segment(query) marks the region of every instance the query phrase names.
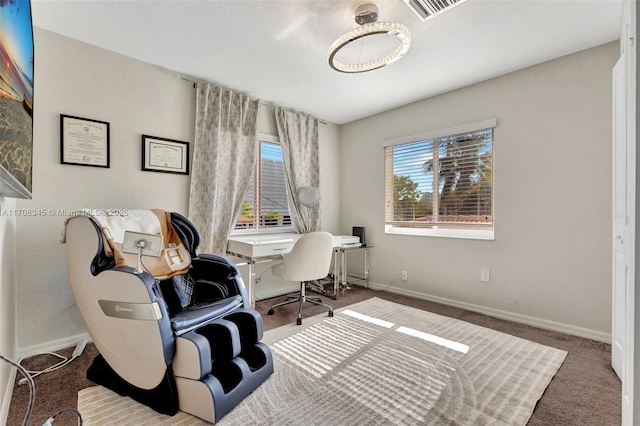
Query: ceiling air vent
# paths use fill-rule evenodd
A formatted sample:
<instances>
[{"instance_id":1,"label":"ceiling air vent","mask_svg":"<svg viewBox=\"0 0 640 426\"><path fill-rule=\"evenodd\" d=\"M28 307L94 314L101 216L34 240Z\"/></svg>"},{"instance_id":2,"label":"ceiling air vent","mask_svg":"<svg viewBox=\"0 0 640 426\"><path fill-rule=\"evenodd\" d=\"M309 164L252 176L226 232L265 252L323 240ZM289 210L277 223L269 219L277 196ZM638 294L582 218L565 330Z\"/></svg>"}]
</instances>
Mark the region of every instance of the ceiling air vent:
<instances>
[{"instance_id":1,"label":"ceiling air vent","mask_svg":"<svg viewBox=\"0 0 640 426\"><path fill-rule=\"evenodd\" d=\"M457 5L465 2L467 0L403 0L416 14L422 21L426 21L431 18Z\"/></svg>"}]
</instances>

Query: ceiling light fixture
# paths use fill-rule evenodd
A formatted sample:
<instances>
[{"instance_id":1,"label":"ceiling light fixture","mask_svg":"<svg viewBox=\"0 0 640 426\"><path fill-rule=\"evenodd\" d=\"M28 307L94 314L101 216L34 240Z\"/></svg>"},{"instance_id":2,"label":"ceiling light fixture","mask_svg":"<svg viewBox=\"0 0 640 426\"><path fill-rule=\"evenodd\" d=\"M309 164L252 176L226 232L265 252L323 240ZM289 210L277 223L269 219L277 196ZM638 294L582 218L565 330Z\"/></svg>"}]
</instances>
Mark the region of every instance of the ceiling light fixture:
<instances>
[{"instance_id":1,"label":"ceiling light fixture","mask_svg":"<svg viewBox=\"0 0 640 426\"><path fill-rule=\"evenodd\" d=\"M402 58L407 52L410 46L411 37L408 29L402 24L391 22L377 22L378 16L378 8L372 4L365 4L358 7L355 12L355 20L360 26L346 33L333 42L328 53L328 60L329 64L334 70L345 73L358 73L370 71L392 64ZM374 60L362 63L345 63L338 61L335 57L338 52L346 46L362 38L382 34L386 34L396 38L401 44L387 55Z\"/></svg>"}]
</instances>

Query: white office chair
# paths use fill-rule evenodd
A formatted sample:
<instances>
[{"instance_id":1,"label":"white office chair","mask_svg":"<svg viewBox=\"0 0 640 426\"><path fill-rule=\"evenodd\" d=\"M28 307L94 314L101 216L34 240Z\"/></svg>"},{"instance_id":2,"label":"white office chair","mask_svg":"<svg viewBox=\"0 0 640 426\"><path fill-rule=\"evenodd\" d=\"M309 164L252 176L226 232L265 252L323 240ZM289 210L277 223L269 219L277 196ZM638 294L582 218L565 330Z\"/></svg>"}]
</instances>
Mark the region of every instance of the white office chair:
<instances>
[{"instance_id":1,"label":"white office chair","mask_svg":"<svg viewBox=\"0 0 640 426\"><path fill-rule=\"evenodd\" d=\"M273 275L291 281L300 281L301 291L293 296L288 296L286 301L273 305L267 315L273 315L275 308L292 303L299 302L299 310L296 324L300 326L302 322L301 315L304 302L309 302L327 308L329 317L334 316L332 307L322 302L320 298L308 298L305 293L305 282L324 278L328 275L331 265L333 250L333 236L327 232L310 232L302 236L295 244L290 253L284 255L282 262L271 268Z\"/></svg>"}]
</instances>

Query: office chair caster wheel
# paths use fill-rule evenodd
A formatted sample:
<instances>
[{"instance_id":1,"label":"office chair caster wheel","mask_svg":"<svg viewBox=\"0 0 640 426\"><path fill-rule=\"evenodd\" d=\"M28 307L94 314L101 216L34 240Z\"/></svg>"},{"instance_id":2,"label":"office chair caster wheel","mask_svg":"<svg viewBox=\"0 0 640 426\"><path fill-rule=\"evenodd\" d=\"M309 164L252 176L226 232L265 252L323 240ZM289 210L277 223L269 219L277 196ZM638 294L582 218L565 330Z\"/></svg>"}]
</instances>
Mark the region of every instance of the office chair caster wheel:
<instances>
[{"instance_id":1,"label":"office chair caster wheel","mask_svg":"<svg viewBox=\"0 0 640 426\"><path fill-rule=\"evenodd\" d=\"M301 325L302 323L302 322L301 318L297 318L296 323L297 325Z\"/></svg>"},{"instance_id":2,"label":"office chair caster wheel","mask_svg":"<svg viewBox=\"0 0 640 426\"><path fill-rule=\"evenodd\" d=\"M269 315L274 315L275 312L274 309L268 309L270 310L266 313Z\"/></svg>"},{"instance_id":3,"label":"office chair caster wheel","mask_svg":"<svg viewBox=\"0 0 640 426\"><path fill-rule=\"evenodd\" d=\"M330 317L333 317L334 315L333 311L331 309L328 313L329 318Z\"/></svg>"}]
</instances>

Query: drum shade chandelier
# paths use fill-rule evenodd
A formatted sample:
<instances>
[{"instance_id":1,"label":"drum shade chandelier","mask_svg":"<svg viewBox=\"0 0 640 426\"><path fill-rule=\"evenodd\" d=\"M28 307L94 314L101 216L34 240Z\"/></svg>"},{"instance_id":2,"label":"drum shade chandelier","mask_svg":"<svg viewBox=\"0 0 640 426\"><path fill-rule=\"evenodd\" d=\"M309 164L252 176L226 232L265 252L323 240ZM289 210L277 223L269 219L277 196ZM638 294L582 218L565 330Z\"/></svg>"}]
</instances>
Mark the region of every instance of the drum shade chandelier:
<instances>
[{"instance_id":1,"label":"drum shade chandelier","mask_svg":"<svg viewBox=\"0 0 640 426\"><path fill-rule=\"evenodd\" d=\"M375 70L391 64L402 58L407 52L410 46L411 38L409 30L402 24L391 22L377 22L378 16L378 8L372 4L365 4L358 7L355 12L355 22L360 26L347 32L336 40L330 47L328 54L328 61L331 68L339 72L348 73L360 73ZM358 40L375 35L383 35L385 34L394 37L399 42L399 46L386 55L370 61L362 63L346 63L338 61L336 58L337 53L342 49Z\"/></svg>"}]
</instances>

